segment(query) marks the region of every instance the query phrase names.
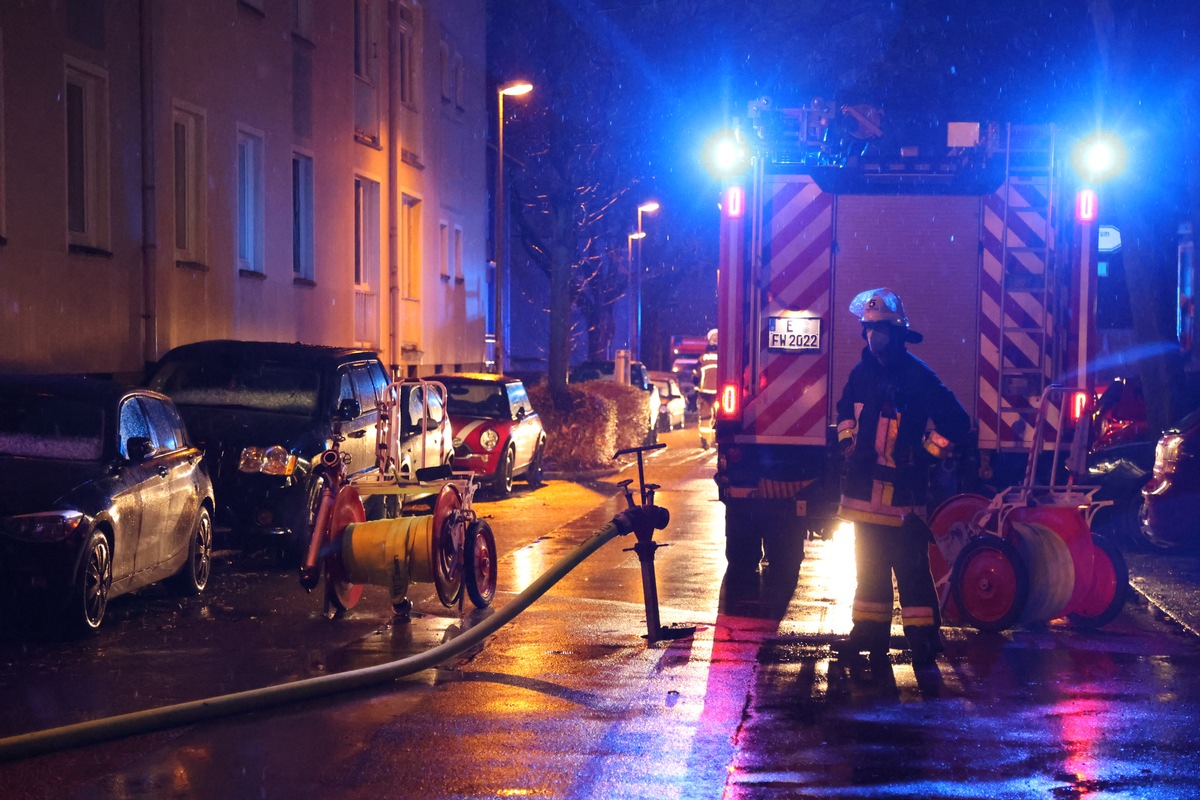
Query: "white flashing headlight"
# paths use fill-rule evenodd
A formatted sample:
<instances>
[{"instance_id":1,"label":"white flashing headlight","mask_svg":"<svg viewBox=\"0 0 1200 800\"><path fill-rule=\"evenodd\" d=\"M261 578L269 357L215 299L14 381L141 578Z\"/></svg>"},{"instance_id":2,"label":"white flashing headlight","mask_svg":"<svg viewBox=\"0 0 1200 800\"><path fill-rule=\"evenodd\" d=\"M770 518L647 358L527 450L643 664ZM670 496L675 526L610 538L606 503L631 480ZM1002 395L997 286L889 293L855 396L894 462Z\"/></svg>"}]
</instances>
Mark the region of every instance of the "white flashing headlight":
<instances>
[{"instance_id":1,"label":"white flashing headlight","mask_svg":"<svg viewBox=\"0 0 1200 800\"><path fill-rule=\"evenodd\" d=\"M1177 434L1167 434L1162 437L1156 445L1155 454L1155 460L1152 473L1156 477L1173 474L1175 472L1181 449L1184 440L1182 436Z\"/></svg>"},{"instance_id":2,"label":"white flashing headlight","mask_svg":"<svg viewBox=\"0 0 1200 800\"><path fill-rule=\"evenodd\" d=\"M85 518L84 513L73 510L63 510L14 516L5 521L2 529L13 538L30 542L50 543L65 540L81 525Z\"/></svg>"},{"instance_id":3,"label":"white flashing headlight","mask_svg":"<svg viewBox=\"0 0 1200 800\"><path fill-rule=\"evenodd\" d=\"M238 468L240 472L252 474L259 473L285 477L293 475L297 461L296 456L280 445L276 445L265 448L254 446L246 447L242 452Z\"/></svg>"},{"instance_id":4,"label":"white flashing headlight","mask_svg":"<svg viewBox=\"0 0 1200 800\"><path fill-rule=\"evenodd\" d=\"M1126 153L1124 146L1116 136L1108 133L1097 133L1078 142L1073 150L1072 159L1077 174L1090 182L1101 183L1121 173L1125 167Z\"/></svg>"},{"instance_id":5,"label":"white flashing headlight","mask_svg":"<svg viewBox=\"0 0 1200 800\"><path fill-rule=\"evenodd\" d=\"M493 429L489 428L480 435L480 443L483 448L489 452L495 449L499 442L499 434Z\"/></svg>"}]
</instances>

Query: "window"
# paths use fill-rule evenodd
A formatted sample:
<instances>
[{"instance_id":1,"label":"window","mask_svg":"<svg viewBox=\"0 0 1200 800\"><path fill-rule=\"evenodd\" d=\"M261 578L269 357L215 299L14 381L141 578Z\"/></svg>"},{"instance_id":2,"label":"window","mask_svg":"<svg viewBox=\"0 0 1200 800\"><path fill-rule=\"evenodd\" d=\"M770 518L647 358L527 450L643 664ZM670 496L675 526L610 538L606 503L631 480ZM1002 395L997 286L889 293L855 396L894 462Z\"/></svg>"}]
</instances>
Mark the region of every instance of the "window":
<instances>
[{"instance_id":1,"label":"window","mask_svg":"<svg viewBox=\"0 0 1200 800\"><path fill-rule=\"evenodd\" d=\"M402 195L400 228L401 236L400 250L401 254L401 281L402 297L409 299L419 299L421 286L420 275L420 199L407 195Z\"/></svg>"},{"instance_id":2,"label":"window","mask_svg":"<svg viewBox=\"0 0 1200 800\"><path fill-rule=\"evenodd\" d=\"M293 10L293 33L311 41L312 31L313 7L312 0L292 0Z\"/></svg>"},{"instance_id":3,"label":"window","mask_svg":"<svg viewBox=\"0 0 1200 800\"><path fill-rule=\"evenodd\" d=\"M3 92L4 78L3 65L2 30L0 30L0 243L4 243L6 232L5 198L6 194L5 189L6 181L5 177L4 138L4 99Z\"/></svg>"},{"instance_id":4,"label":"window","mask_svg":"<svg viewBox=\"0 0 1200 800\"><path fill-rule=\"evenodd\" d=\"M439 223L440 267L440 273L442 277L447 278L451 277L451 258L449 228L448 224L444 221Z\"/></svg>"},{"instance_id":5,"label":"window","mask_svg":"<svg viewBox=\"0 0 1200 800\"><path fill-rule=\"evenodd\" d=\"M450 46L444 39L439 44L439 69L441 88L441 96L444 102L449 102L453 97L454 89L453 84L452 61Z\"/></svg>"},{"instance_id":6,"label":"window","mask_svg":"<svg viewBox=\"0 0 1200 800\"><path fill-rule=\"evenodd\" d=\"M379 183L358 175L354 181L355 193L355 241L354 264L355 302L354 320L355 328L355 342L365 346L377 346L379 337L378 310L378 291L380 256L380 222Z\"/></svg>"},{"instance_id":7,"label":"window","mask_svg":"<svg viewBox=\"0 0 1200 800\"><path fill-rule=\"evenodd\" d=\"M461 226L456 225L454 229L453 259L454 278L460 282L464 279L463 268L463 230Z\"/></svg>"},{"instance_id":8,"label":"window","mask_svg":"<svg viewBox=\"0 0 1200 800\"><path fill-rule=\"evenodd\" d=\"M68 241L74 248L105 250L109 243L108 117L107 76L103 71L68 58L65 71L64 101L65 105Z\"/></svg>"},{"instance_id":9,"label":"window","mask_svg":"<svg viewBox=\"0 0 1200 800\"><path fill-rule=\"evenodd\" d=\"M352 377L360 407L363 414L376 410L377 404L376 388L369 369L364 364L353 367Z\"/></svg>"},{"instance_id":10,"label":"window","mask_svg":"<svg viewBox=\"0 0 1200 800\"><path fill-rule=\"evenodd\" d=\"M465 109L464 63L462 53L455 52L452 62L454 91L453 100L457 109L461 110Z\"/></svg>"},{"instance_id":11,"label":"window","mask_svg":"<svg viewBox=\"0 0 1200 800\"><path fill-rule=\"evenodd\" d=\"M203 263L206 258L205 177L206 173L204 143L205 118L201 110L177 103L173 110L175 257L177 261Z\"/></svg>"},{"instance_id":12,"label":"window","mask_svg":"<svg viewBox=\"0 0 1200 800\"><path fill-rule=\"evenodd\" d=\"M292 160L293 221L293 263L294 277L301 280L312 281L315 275L314 264L313 166L313 158L294 152Z\"/></svg>"},{"instance_id":13,"label":"window","mask_svg":"<svg viewBox=\"0 0 1200 800\"><path fill-rule=\"evenodd\" d=\"M264 262L263 141L262 134L239 128L237 135L237 257L239 270L262 274L264 270Z\"/></svg>"},{"instance_id":14,"label":"window","mask_svg":"<svg viewBox=\"0 0 1200 800\"><path fill-rule=\"evenodd\" d=\"M399 17L397 41L398 79L398 90L399 100L406 105L416 106L416 89L417 55L416 48L416 11L403 1L398 7Z\"/></svg>"},{"instance_id":15,"label":"window","mask_svg":"<svg viewBox=\"0 0 1200 800\"><path fill-rule=\"evenodd\" d=\"M379 24L379 4L370 0L354 0L354 69L355 135L359 140L369 144L378 145L380 137Z\"/></svg>"}]
</instances>

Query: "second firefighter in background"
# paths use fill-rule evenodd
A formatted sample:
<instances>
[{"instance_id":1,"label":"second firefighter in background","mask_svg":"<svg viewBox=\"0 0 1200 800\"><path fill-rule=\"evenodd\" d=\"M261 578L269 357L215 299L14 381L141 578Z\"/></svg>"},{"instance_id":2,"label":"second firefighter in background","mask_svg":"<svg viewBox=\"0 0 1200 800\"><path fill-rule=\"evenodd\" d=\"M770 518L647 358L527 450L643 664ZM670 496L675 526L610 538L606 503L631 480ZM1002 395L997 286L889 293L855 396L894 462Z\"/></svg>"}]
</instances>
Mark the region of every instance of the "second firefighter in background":
<instances>
[{"instance_id":1,"label":"second firefighter in background","mask_svg":"<svg viewBox=\"0 0 1200 800\"><path fill-rule=\"evenodd\" d=\"M847 463L838 517L856 524L855 552L857 583L852 612L853 627L843 653L867 653L879 658L888 652L893 608L893 571L900 600L902 622L915 667L930 666L941 649L939 605L928 561L929 533L925 520L930 468L968 435L971 420L961 404L928 365L907 351L906 343L919 343L924 337L910 329L900 298L888 288L860 292L849 309L861 319L865 344L860 362L853 367L836 409L838 442Z\"/></svg>"}]
</instances>

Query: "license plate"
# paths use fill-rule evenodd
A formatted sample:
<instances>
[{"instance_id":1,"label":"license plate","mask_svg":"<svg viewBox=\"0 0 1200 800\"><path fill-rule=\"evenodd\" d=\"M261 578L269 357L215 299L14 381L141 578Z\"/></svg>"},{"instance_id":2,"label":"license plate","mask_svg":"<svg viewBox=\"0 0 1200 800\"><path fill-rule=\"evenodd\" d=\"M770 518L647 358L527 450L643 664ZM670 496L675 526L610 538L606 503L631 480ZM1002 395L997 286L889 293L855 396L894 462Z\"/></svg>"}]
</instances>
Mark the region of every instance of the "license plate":
<instances>
[{"instance_id":1,"label":"license plate","mask_svg":"<svg viewBox=\"0 0 1200 800\"><path fill-rule=\"evenodd\" d=\"M820 350L820 319L813 317L768 317L768 350L797 351Z\"/></svg>"}]
</instances>

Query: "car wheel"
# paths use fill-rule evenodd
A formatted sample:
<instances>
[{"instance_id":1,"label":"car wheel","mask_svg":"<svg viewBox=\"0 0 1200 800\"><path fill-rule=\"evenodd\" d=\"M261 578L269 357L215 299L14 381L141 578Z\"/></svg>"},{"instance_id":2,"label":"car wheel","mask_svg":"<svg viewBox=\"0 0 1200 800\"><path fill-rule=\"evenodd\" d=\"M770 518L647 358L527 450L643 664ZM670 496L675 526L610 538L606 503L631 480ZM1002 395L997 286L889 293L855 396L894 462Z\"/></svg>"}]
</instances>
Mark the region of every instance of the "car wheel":
<instances>
[{"instance_id":1,"label":"car wheel","mask_svg":"<svg viewBox=\"0 0 1200 800\"><path fill-rule=\"evenodd\" d=\"M171 587L181 594L190 595L200 595L207 586L211 573L211 558L213 542L212 521L208 508L202 505L188 545L187 559L177 573L169 579Z\"/></svg>"},{"instance_id":2,"label":"car wheel","mask_svg":"<svg viewBox=\"0 0 1200 800\"><path fill-rule=\"evenodd\" d=\"M505 449L500 463L493 479L492 486L494 494L500 497L507 497L513 492L513 475L515 460L515 450L510 443Z\"/></svg>"},{"instance_id":3,"label":"car wheel","mask_svg":"<svg viewBox=\"0 0 1200 800\"><path fill-rule=\"evenodd\" d=\"M544 462L545 444L543 440L537 446L534 453L533 458L526 472L526 481L531 488L536 488L542 485L544 481Z\"/></svg>"},{"instance_id":4,"label":"car wheel","mask_svg":"<svg viewBox=\"0 0 1200 800\"><path fill-rule=\"evenodd\" d=\"M111 545L102 531L94 531L87 541L70 601L66 620L70 628L77 632L92 632L100 627L105 616L112 579L112 558Z\"/></svg>"},{"instance_id":5,"label":"car wheel","mask_svg":"<svg viewBox=\"0 0 1200 800\"><path fill-rule=\"evenodd\" d=\"M498 568L494 535L488 523L483 520L476 520L468 527L464 555L464 575L468 595L475 607L480 609L488 607L494 598L497 585Z\"/></svg>"}]
</instances>

